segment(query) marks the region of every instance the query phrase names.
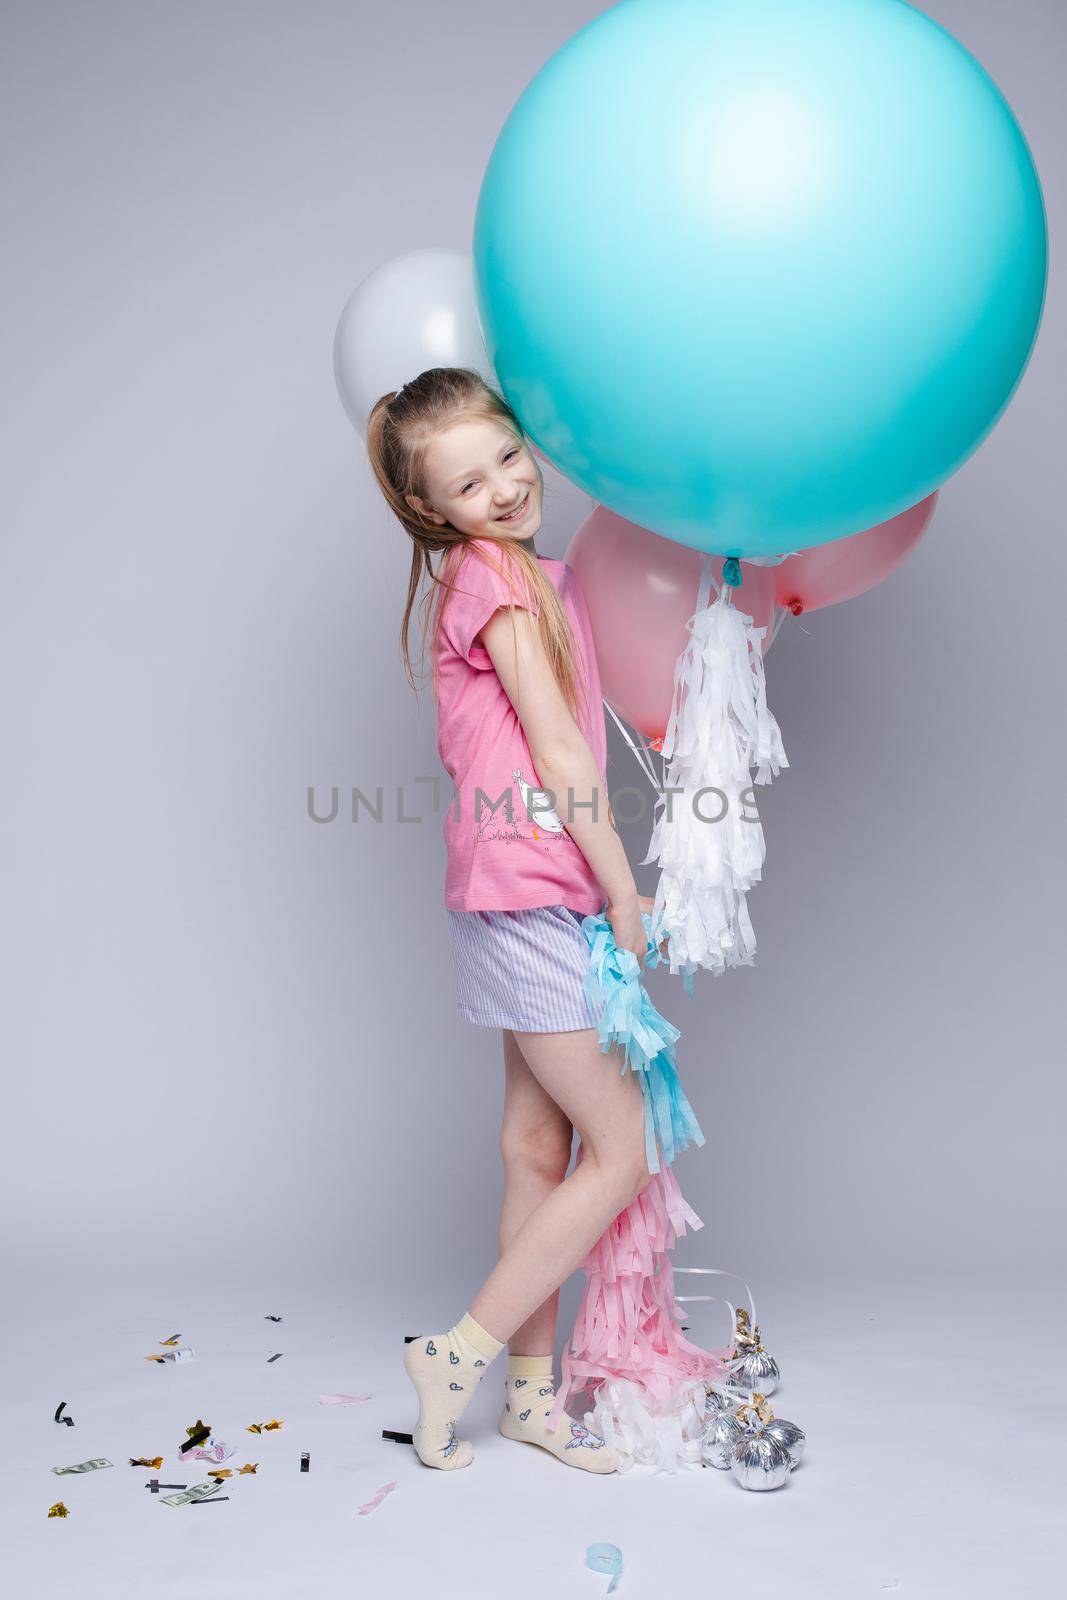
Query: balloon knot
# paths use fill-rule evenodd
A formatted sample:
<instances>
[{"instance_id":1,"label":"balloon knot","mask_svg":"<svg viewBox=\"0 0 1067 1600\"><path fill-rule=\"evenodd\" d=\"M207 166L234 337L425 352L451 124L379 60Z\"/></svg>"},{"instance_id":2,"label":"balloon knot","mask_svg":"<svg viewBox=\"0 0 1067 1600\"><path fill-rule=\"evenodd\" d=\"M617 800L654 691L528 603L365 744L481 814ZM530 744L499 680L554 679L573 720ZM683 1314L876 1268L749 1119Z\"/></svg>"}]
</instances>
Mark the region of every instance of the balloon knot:
<instances>
[{"instance_id":1,"label":"balloon knot","mask_svg":"<svg viewBox=\"0 0 1067 1600\"><path fill-rule=\"evenodd\" d=\"M724 559L722 571L723 582L734 588L742 586L742 573L739 559L733 555Z\"/></svg>"},{"instance_id":2,"label":"balloon knot","mask_svg":"<svg viewBox=\"0 0 1067 1600\"><path fill-rule=\"evenodd\" d=\"M788 610L795 616L802 614L804 607L802 600L795 598L787 603Z\"/></svg>"}]
</instances>

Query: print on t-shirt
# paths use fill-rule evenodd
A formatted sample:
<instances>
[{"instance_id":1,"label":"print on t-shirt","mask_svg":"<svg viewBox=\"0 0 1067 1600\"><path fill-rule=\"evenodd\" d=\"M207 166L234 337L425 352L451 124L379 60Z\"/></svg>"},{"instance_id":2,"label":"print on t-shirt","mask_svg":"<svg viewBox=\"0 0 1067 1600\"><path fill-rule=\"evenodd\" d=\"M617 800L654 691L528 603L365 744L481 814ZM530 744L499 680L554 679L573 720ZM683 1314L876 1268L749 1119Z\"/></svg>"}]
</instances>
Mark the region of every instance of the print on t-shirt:
<instances>
[{"instance_id":1,"label":"print on t-shirt","mask_svg":"<svg viewBox=\"0 0 1067 1600\"><path fill-rule=\"evenodd\" d=\"M516 841L542 842L546 848L553 837L560 837L564 832L564 825L555 810L546 804L550 792L527 780L522 770L516 767L511 774L518 787L530 832L524 832L514 813L514 795L507 789L494 806L491 799L482 793L477 796L478 808L476 842L499 840L510 843Z\"/></svg>"},{"instance_id":2,"label":"print on t-shirt","mask_svg":"<svg viewBox=\"0 0 1067 1600\"><path fill-rule=\"evenodd\" d=\"M555 832L562 832L564 826L555 810L542 803L547 799L548 791L528 783L525 779L521 769L514 769L512 776L518 785L529 816L541 828ZM531 808L531 801L535 802Z\"/></svg>"}]
</instances>

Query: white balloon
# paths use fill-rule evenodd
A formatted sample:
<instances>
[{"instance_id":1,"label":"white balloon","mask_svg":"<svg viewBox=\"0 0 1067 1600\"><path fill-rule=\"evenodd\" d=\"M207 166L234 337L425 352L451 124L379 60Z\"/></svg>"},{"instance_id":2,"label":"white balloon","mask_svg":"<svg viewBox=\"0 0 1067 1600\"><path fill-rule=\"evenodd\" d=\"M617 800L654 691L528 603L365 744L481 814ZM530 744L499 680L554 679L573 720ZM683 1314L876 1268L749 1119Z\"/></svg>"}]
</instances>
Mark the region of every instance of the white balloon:
<instances>
[{"instance_id":1,"label":"white balloon","mask_svg":"<svg viewBox=\"0 0 1067 1600\"><path fill-rule=\"evenodd\" d=\"M476 305L472 255L459 251L433 247L402 254L380 265L361 282L343 308L334 339L333 360L335 380L344 409L357 432L365 439L368 416L375 402L385 393L394 392L427 368L438 366L469 366L499 389L486 349Z\"/></svg>"}]
</instances>

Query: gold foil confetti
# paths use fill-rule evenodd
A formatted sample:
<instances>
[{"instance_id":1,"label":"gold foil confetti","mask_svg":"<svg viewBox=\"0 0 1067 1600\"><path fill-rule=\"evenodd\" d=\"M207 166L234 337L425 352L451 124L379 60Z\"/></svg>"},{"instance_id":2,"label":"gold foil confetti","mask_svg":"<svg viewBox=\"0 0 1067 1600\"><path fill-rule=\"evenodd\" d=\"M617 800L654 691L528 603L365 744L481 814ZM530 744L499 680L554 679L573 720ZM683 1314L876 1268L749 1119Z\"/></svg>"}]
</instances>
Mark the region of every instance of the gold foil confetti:
<instances>
[{"instance_id":1,"label":"gold foil confetti","mask_svg":"<svg viewBox=\"0 0 1067 1600\"><path fill-rule=\"evenodd\" d=\"M257 1471L259 1462L254 1464L248 1463L238 1469L238 1475L255 1474Z\"/></svg>"},{"instance_id":2,"label":"gold foil confetti","mask_svg":"<svg viewBox=\"0 0 1067 1600\"><path fill-rule=\"evenodd\" d=\"M56 1517L66 1518L69 1514L68 1509L62 1501L60 1501L51 1506L47 1514L49 1518Z\"/></svg>"},{"instance_id":3,"label":"gold foil confetti","mask_svg":"<svg viewBox=\"0 0 1067 1600\"><path fill-rule=\"evenodd\" d=\"M161 1469L163 1462L163 1456L158 1456L154 1458L129 1458L129 1466L144 1467L157 1471Z\"/></svg>"},{"instance_id":4,"label":"gold foil confetti","mask_svg":"<svg viewBox=\"0 0 1067 1600\"><path fill-rule=\"evenodd\" d=\"M195 1446L202 1444L211 1434L211 1427L198 1418L195 1424L185 1429L188 1436L186 1444L180 1448L179 1455Z\"/></svg>"},{"instance_id":5,"label":"gold foil confetti","mask_svg":"<svg viewBox=\"0 0 1067 1600\"><path fill-rule=\"evenodd\" d=\"M249 1425L245 1430L258 1434L282 1428L284 1424L281 1420L274 1419L268 1422Z\"/></svg>"}]
</instances>

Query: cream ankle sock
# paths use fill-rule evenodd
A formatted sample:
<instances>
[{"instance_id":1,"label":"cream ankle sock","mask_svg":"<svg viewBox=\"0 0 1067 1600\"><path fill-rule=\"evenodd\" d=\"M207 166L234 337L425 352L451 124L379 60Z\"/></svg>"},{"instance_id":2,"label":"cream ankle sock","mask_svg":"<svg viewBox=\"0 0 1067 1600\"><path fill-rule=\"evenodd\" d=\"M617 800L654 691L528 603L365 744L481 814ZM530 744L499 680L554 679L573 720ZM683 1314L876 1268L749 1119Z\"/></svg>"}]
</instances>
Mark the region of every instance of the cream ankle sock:
<instances>
[{"instance_id":1,"label":"cream ankle sock","mask_svg":"<svg viewBox=\"0 0 1067 1600\"><path fill-rule=\"evenodd\" d=\"M451 1471L469 1464L474 1456L470 1442L456 1438L455 1429L488 1365L505 1346L491 1336L468 1312L450 1329L441 1334L423 1335L404 1347L404 1364L419 1399L419 1419L413 1431L413 1445L423 1464Z\"/></svg>"},{"instance_id":2,"label":"cream ankle sock","mask_svg":"<svg viewBox=\"0 0 1067 1600\"><path fill-rule=\"evenodd\" d=\"M509 1354L504 1406L499 1423L500 1432L506 1437L540 1445L569 1465L600 1474L617 1471L617 1462L603 1440L566 1414L560 1417L554 1430L547 1427L547 1416L555 1400L551 1355L529 1356Z\"/></svg>"}]
</instances>

